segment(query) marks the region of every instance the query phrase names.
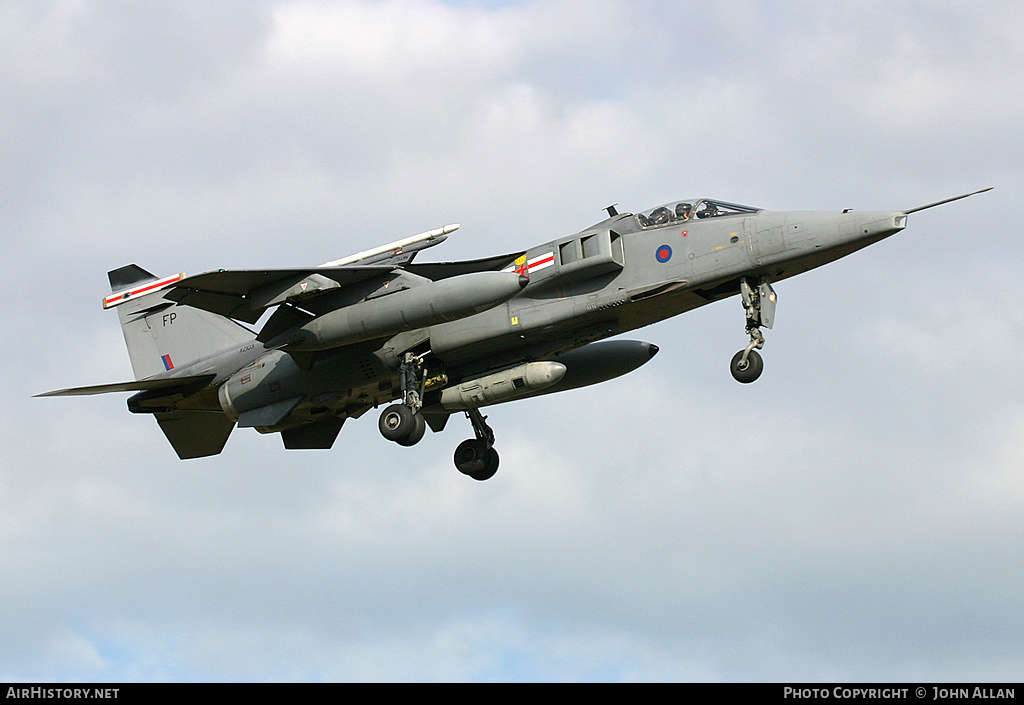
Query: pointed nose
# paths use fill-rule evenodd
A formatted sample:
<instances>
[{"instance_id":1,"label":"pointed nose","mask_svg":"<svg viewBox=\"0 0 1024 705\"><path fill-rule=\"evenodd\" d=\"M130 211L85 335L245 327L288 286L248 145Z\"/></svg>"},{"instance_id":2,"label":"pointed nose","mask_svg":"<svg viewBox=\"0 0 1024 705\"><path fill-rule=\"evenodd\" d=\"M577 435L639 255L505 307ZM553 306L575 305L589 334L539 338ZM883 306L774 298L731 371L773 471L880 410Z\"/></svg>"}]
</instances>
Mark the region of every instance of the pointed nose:
<instances>
[{"instance_id":1,"label":"pointed nose","mask_svg":"<svg viewBox=\"0 0 1024 705\"><path fill-rule=\"evenodd\" d=\"M895 234L906 227L907 215L902 212L869 212L865 213L854 213L844 214L840 227L843 239L849 242L865 241L869 244Z\"/></svg>"}]
</instances>

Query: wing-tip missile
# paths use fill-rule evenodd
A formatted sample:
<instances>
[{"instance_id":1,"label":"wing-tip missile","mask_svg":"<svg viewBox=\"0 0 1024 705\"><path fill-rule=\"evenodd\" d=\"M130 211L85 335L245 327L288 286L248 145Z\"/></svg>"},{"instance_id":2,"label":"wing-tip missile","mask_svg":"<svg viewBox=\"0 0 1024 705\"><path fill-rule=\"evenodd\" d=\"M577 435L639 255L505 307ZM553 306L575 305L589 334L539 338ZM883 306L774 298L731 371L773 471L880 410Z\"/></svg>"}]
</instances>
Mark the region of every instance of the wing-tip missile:
<instances>
[{"instance_id":1,"label":"wing-tip missile","mask_svg":"<svg viewBox=\"0 0 1024 705\"><path fill-rule=\"evenodd\" d=\"M369 264L375 261L399 254L406 254L419 251L442 243L450 233L454 232L460 228L461 224L451 224L383 245L336 260L322 264L321 267L338 267L355 263Z\"/></svg>"}]
</instances>

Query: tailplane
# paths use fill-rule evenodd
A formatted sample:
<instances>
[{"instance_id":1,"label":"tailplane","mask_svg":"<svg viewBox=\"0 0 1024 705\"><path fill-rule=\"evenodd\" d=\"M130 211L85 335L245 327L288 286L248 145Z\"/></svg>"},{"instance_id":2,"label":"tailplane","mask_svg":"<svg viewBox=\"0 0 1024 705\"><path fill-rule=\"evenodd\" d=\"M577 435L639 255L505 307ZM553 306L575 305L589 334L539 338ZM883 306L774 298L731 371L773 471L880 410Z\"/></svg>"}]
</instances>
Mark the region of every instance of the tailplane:
<instances>
[{"instance_id":1,"label":"tailplane","mask_svg":"<svg viewBox=\"0 0 1024 705\"><path fill-rule=\"evenodd\" d=\"M133 264L109 272L108 277L113 293L103 299L104 308L117 308L122 330L135 376L135 381L62 389L36 396L71 396L121 392L137 392L128 402L129 410L138 413L152 413L180 459L187 459L215 455L221 452L235 424L216 407L206 409L193 405L184 409L176 408L178 402L200 393L217 375L206 369L186 371L189 366L237 346L255 342L255 333L225 317L165 299L159 292L185 277L181 274L161 279Z\"/></svg>"},{"instance_id":2,"label":"tailplane","mask_svg":"<svg viewBox=\"0 0 1024 705\"><path fill-rule=\"evenodd\" d=\"M138 388L143 396L151 395L150 402L159 407L161 400L176 392L188 397L213 379L213 375L176 376L172 373L235 346L250 343L255 339L255 333L228 318L190 306L177 304L164 298L159 292L185 277L183 273L162 280L133 263L107 273L113 294L104 299L104 308L116 307L136 380L144 380L124 385L128 391ZM220 412L162 409L154 412L159 426L179 457L184 460L220 454L235 424ZM91 393L95 390L112 391L122 385L107 385L64 392ZM177 385L164 390L160 384ZM139 407L144 408L147 402L139 400ZM129 401L129 408L140 394Z\"/></svg>"}]
</instances>

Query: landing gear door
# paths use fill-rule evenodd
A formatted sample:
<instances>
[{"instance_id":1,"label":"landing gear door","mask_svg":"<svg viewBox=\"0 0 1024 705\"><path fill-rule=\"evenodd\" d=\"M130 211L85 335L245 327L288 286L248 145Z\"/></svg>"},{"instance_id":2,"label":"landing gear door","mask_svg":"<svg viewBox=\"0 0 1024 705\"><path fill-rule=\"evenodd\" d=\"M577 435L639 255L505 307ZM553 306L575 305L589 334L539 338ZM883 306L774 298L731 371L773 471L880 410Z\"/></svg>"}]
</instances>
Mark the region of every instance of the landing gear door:
<instances>
[{"instance_id":1,"label":"landing gear door","mask_svg":"<svg viewBox=\"0 0 1024 705\"><path fill-rule=\"evenodd\" d=\"M768 281L762 280L758 287L760 306L760 313L761 325L770 329L773 327L774 318L777 298L776 294Z\"/></svg>"}]
</instances>

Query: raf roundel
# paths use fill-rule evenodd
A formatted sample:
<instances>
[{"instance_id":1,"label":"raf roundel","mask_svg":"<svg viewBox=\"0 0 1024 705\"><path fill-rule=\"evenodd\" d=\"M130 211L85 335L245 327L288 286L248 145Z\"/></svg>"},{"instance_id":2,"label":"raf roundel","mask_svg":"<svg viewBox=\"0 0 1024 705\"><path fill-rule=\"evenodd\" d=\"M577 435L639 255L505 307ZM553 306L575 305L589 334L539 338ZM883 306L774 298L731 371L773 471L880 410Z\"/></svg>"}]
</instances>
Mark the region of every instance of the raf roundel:
<instances>
[{"instance_id":1,"label":"raf roundel","mask_svg":"<svg viewBox=\"0 0 1024 705\"><path fill-rule=\"evenodd\" d=\"M670 246L666 244L659 247L656 251L656 258L659 263L665 263L671 258L672 254L672 250Z\"/></svg>"}]
</instances>

